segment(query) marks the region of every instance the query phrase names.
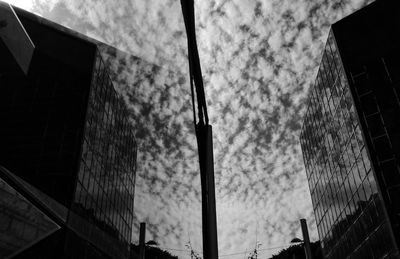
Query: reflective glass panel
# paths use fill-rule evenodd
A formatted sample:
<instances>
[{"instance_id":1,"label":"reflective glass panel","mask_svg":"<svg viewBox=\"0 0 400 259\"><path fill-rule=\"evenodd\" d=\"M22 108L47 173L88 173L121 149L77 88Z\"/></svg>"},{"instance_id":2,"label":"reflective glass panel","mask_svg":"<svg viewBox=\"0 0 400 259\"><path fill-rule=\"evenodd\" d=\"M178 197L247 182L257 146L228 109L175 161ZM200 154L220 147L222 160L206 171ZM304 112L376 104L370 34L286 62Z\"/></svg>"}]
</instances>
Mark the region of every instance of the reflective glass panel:
<instances>
[{"instance_id":1,"label":"reflective glass panel","mask_svg":"<svg viewBox=\"0 0 400 259\"><path fill-rule=\"evenodd\" d=\"M39 241L48 235L59 229L60 227L18 192L4 181L0 177L0 257L5 258L18 253L34 243Z\"/></svg>"}]
</instances>

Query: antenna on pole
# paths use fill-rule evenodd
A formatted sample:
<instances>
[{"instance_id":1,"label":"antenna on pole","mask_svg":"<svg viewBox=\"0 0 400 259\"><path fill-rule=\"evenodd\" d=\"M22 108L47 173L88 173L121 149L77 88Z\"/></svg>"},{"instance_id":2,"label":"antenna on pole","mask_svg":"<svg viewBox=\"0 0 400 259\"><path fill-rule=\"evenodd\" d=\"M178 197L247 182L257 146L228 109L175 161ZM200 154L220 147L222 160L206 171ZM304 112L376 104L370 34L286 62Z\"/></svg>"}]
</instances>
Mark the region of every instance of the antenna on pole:
<instances>
[{"instance_id":1,"label":"antenna on pole","mask_svg":"<svg viewBox=\"0 0 400 259\"><path fill-rule=\"evenodd\" d=\"M189 236L189 240L187 244L186 245L190 251L190 253L191 259L200 259L200 257L193 249L191 244L190 235Z\"/></svg>"},{"instance_id":2,"label":"antenna on pole","mask_svg":"<svg viewBox=\"0 0 400 259\"><path fill-rule=\"evenodd\" d=\"M256 233L255 237L256 235L255 242L255 247L252 253L249 255L248 259L257 259L258 257L258 250L259 246L263 245L262 244L258 242L258 220L257 218L256 225Z\"/></svg>"},{"instance_id":3,"label":"antenna on pole","mask_svg":"<svg viewBox=\"0 0 400 259\"><path fill-rule=\"evenodd\" d=\"M256 221L256 237L255 246L257 250L258 236L258 218Z\"/></svg>"}]
</instances>

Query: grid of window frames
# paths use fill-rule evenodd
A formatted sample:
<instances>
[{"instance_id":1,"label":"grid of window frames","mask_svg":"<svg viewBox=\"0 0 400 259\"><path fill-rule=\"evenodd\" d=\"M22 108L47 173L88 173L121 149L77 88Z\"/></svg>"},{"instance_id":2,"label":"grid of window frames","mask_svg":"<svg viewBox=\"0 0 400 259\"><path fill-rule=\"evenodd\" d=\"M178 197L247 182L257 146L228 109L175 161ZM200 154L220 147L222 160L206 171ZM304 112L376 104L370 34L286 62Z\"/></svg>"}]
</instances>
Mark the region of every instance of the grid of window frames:
<instances>
[{"instance_id":1,"label":"grid of window frames","mask_svg":"<svg viewBox=\"0 0 400 259\"><path fill-rule=\"evenodd\" d=\"M310 91L309 102L302 128L300 139L313 206L317 223L317 227L325 258L368 258L372 255L376 258L383 258L391 249L391 245L387 222L384 216L381 199L378 195L376 183L373 173L347 80L341 62L332 31L331 31L324 51L314 87Z\"/></svg>"},{"instance_id":2,"label":"grid of window frames","mask_svg":"<svg viewBox=\"0 0 400 259\"><path fill-rule=\"evenodd\" d=\"M79 174L75 194L75 210L81 215L114 237L129 244L131 240L131 236L133 220L134 196L137 145L132 131L132 127L128 119L128 113L123 101L115 91L104 63L99 53L97 53L95 67L91 87L82 150Z\"/></svg>"},{"instance_id":3,"label":"grid of window frames","mask_svg":"<svg viewBox=\"0 0 400 259\"><path fill-rule=\"evenodd\" d=\"M373 151L370 154L374 156L376 163L376 171L377 175L381 180L382 196L386 197L386 209L392 221L392 226L394 235L399 241L399 232L398 215L400 210L399 193L400 188L399 165L399 155L400 139L398 138L400 126L400 122L399 81L398 77L400 69L397 64L398 62L399 51L395 45L395 49L392 49L383 56L371 58L361 66L355 66L350 73L351 78L354 88L354 92L362 111L361 117L364 121L368 132L367 136L371 142Z\"/></svg>"}]
</instances>

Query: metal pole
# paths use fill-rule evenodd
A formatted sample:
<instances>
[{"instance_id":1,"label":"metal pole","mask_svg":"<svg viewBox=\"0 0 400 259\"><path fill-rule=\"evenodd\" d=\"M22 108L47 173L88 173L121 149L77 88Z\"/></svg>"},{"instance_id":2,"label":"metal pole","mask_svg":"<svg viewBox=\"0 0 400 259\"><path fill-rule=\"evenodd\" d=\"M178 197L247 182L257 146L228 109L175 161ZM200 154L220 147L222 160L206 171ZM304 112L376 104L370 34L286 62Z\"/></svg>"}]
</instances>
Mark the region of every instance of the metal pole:
<instances>
[{"instance_id":1,"label":"metal pole","mask_svg":"<svg viewBox=\"0 0 400 259\"><path fill-rule=\"evenodd\" d=\"M215 191L214 175L213 156L212 129L211 125L206 125L199 123L196 127L196 131L199 153L200 171L201 177L202 199L202 212L203 234L203 259L217 259L218 257L217 223L216 216Z\"/></svg>"},{"instance_id":2,"label":"metal pole","mask_svg":"<svg viewBox=\"0 0 400 259\"><path fill-rule=\"evenodd\" d=\"M306 258L307 259L312 259L311 249L310 246L310 242L308 230L307 226L306 219L300 219L301 226L303 237L303 241Z\"/></svg>"},{"instance_id":3,"label":"metal pole","mask_svg":"<svg viewBox=\"0 0 400 259\"><path fill-rule=\"evenodd\" d=\"M139 253L140 259L145 259L145 235L146 223L140 223L140 228L139 245Z\"/></svg>"},{"instance_id":4,"label":"metal pole","mask_svg":"<svg viewBox=\"0 0 400 259\"><path fill-rule=\"evenodd\" d=\"M212 128L209 124L206 101L199 57L197 46L195 28L194 0L181 0L181 5L187 34L188 44L189 67L194 117L194 121L199 154L200 173L201 177L202 201L203 244L203 259L217 259L218 255L216 210L215 201L215 189L214 176L213 155L212 132ZM194 94L196 94L198 110L198 123L197 123L195 110L196 106L194 103L195 98Z\"/></svg>"}]
</instances>

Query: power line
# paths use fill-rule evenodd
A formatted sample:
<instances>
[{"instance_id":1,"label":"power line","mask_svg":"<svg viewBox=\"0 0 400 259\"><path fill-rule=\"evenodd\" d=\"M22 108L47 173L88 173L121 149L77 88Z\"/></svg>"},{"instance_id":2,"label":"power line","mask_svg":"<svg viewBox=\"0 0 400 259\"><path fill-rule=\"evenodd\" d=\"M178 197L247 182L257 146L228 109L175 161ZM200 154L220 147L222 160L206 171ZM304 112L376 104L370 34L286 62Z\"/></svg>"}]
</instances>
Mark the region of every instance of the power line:
<instances>
[{"instance_id":1,"label":"power line","mask_svg":"<svg viewBox=\"0 0 400 259\"><path fill-rule=\"evenodd\" d=\"M289 246L294 244L290 243L289 244L277 246L275 247L264 248L262 249L258 249L258 251L267 251L282 248L288 247ZM165 250L177 251L184 252L190 252L193 250L189 250L174 248L162 247L158 247ZM248 253L248 250L243 251L227 254L218 255L220 256L218 257L223 257L235 255L239 255Z\"/></svg>"},{"instance_id":2,"label":"power line","mask_svg":"<svg viewBox=\"0 0 400 259\"><path fill-rule=\"evenodd\" d=\"M289 246L293 244L287 244L285 245L284 245L273 247L266 248L262 249L258 249L258 251L265 251L277 249L282 248L288 247ZM223 254L218 257L224 257L234 255L238 255L247 253L249 251L245 250L247 251L238 252L229 254Z\"/></svg>"},{"instance_id":3,"label":"power line","mask_svg":"<svg viewBox=\"0 0 400 259\"><path fill-rule=\"evenodd\" d=\"M192 250L187 250L172 248L162 247L158 247L161 249L174 251L189 252Z\"/></svg>"}]
</instances>

